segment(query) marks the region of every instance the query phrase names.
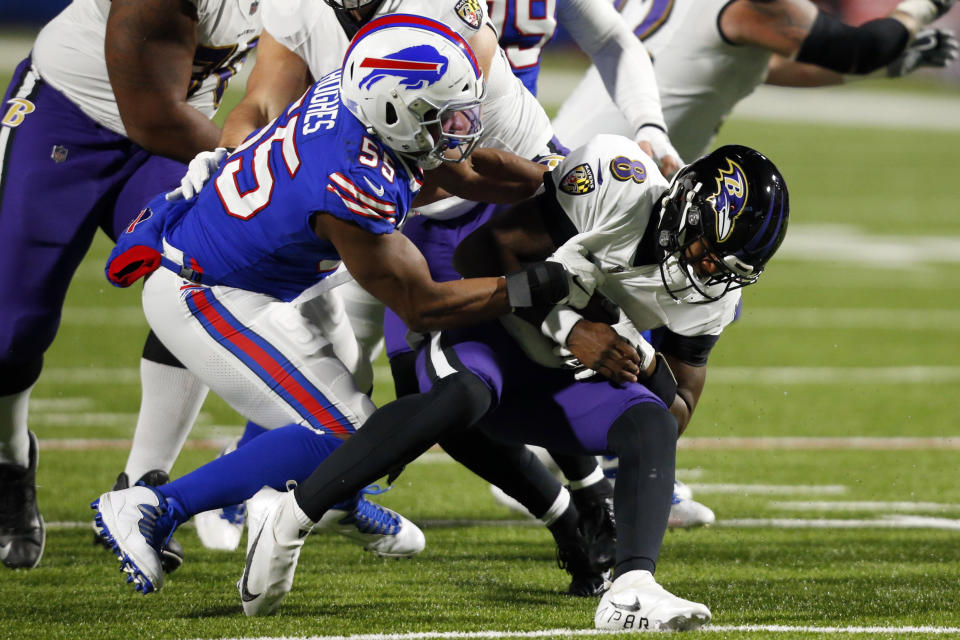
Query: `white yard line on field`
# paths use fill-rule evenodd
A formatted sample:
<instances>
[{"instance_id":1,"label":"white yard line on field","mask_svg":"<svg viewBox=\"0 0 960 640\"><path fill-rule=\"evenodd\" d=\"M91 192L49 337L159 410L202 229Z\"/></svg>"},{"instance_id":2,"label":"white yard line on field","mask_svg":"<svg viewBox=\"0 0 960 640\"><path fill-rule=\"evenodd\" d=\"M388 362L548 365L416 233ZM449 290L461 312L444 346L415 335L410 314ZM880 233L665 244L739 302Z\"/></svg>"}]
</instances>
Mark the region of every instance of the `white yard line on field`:
<instances>
[{"instance_id":1,"label":"white yard line on field","mask_svg":"<svg viewBox=\"0 0 960 640\"><path fill-rule=\"evenodd\" d=\"M960 504L925 502L895 501L775 501L767 503L769 507L788 511L905 511L911 512L920 511L960 512Z\"/></svg>"},{"instance_id":2,"label":"white yard line on field","mask_svg":"<svg viewBox=\"0 0 960 640\"><path fill-rule=\"evenodd\" d=\"M820 495L840 495L846 493L848 489L845 485L778 485L756 484L710 483L690 483L689 487L696 494L730 494L745 495L749 494L764 495L782 495L797 494Z\"/></svg>"},{"instance_id":3,"label":"white yard line on field","mask_svg":"<svg viewBox=\"0 0 960 640\"><path fill-rule=\"evenodd\" d=\"M960 520L955 519L908 515L890 515L882 518L868 519L799 519L777 518L737 518L721 520L717 520L714 526L728 528L773 528L836 529L870 529L874 528L891 529L935 529L960 531Z\"/></svg>"},{"instance_id":4,"label":"white yard line on field","mask_svg":"<svg viewBox=\"0 0 960 640\"><path fill-rule=\"evenodd\" d=\"M283 636L283 640L454 640L522 638L589 637L601 635L611 635L615 632L592 629L547 629L549 630L523 631L494 630L486 631L431 631L396 634L366 634L327 636L303 636L299 637ZM955 635L960 634L960 627L912 626L889 627L885 626L847 626L779 625L707 625L699 630L699 633L715 632L719 633L742 632L832 634L892 634L905 635L916 634ZM232 638L224 640L279 640L279 637L263 636L256 637L249 636Z\"/></svg>"},{"instance_id":5,"label":"white yard line on field","mask_svg":"<svg viewBox=\"0 0 960 640\"><path fill-rule=\"evenodd\" d=\"M859 450L895 450L960 449L960 437L949 437L715 437L684 437L678 440L678 448L689 450Z\"/></svg>"}]
</instances>

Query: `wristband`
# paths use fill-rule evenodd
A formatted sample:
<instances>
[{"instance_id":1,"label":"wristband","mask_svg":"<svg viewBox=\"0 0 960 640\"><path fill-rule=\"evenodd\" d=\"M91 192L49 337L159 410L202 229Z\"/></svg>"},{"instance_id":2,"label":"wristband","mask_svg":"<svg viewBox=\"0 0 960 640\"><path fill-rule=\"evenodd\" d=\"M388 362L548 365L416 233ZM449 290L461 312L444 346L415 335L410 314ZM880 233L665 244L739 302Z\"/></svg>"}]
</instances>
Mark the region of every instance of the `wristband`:
<instances>
[{"instance_id":1,"label":"wristband","mask_svg":"<svg viewBox=\"0 0 960 640\"><path fill-rule=\"evenodd\" d=\"M509 304L514 308L524 308L555 304L569 295L569 285L567 272L562 265L556 262L544 261L528 265L522 270L506 276L507 293Z\"/></svg>"},{"instance_id":2,"label":"wristband","mask_svg":"<svg viewBox=\"0 0 960 640\"><path fill-rule=\"evenodd\" d=\"M921 26L925 26L934 20L939 16L938 6L929 0L903 0L896 6L896 10L909 15L915 19Z\"/></svg>"},{"instance_id":3,"label":"wristband","mask_svg":"<svg viewBox=\"0 0 960 640\"><path fill-rule=\"evenodd\" d=\"M573 328L579 321L583 319L582 315L573 309L564 305L556 305L548 314L541 324L540 327L542 334L549 338L561 346L566 346L569 335Z\"/></svg>"}]
</instances>

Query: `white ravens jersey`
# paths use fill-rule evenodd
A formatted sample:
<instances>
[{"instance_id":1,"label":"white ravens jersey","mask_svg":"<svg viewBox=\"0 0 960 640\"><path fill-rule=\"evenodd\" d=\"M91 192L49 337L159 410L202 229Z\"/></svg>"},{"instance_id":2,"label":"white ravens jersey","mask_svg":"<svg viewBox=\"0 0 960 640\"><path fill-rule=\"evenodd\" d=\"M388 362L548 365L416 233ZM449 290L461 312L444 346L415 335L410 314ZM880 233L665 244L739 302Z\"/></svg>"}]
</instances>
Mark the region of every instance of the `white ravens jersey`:
<instances>
[{"instance_id":1,"label":"white ravens jersey","mask_svg":"<svg viewBox=\"0 0 960 640\"><path fill-rule=\"evenodd\" d=\"M618 135L600 135L585 145L571 152L551 174L557 202L577 231L566 243L584 246L607 276L598 291L618 305L622 313L640 332L663 327L682 336L719 335L734 319L741 296L739 290L730 291L716 301L696 304L680 303L666 290L658 264L636 264L640 242L649 225L659 223L659 201L668 187L668 182L658 170L654 161L633 141ZM504 324L533 360L549 366L559 366L559 359L555 355L553 365L548 364L553 346L541 334L520 328L521 323L513 319Z\"/></svg>"},{"instance_id":2,"label":"white ravens jersey","mask_svg":"<svg viewBox=\"0 0 960 640\"><path fill-rule=\"evenodd\" d=\"M685 161L691 162L705 153L720 126L736 104L764 82L771 53L757 47L733 45L719 32L718 19L730 0L627 0L618 4L625 20L643 42L652 56L664 116L672 143ZM608 96L595 67L591 67L579 85L562 106L553 123L559 137L567 146L580 146L599 133L614 133L633 137L635 133Z\"/></svg>"},{"instance_id":3,"label":"white ravens jersey","mask_svg":"<svg viewBox=\"0 0 960 640\"><path fill-rule=\"evenodd\" d=\"M499 48L494 57L489 77L485 77L485 95L483 103L483 132L480 145L507 150L527 158L532 158L544 152L553 134L548 117L536 99L513 74L503 51ZM264 5L264 27L270 35L305 61L313 77L318 78L340 67L350 39L330 6L319 0L288 0L284 2L267 1ZM377 9L375 16L397 13L420 15L443 22L469 41L484 24L490 24L483 0L384 0Z\"/></svg>"},{"instance_id":4,"label":"white ravens jersey","mask_svg":"<svg viewBox=\"0 0 960 640\"><path fill-rule=\"evenodd\" d=\"M109 79L104 54L106 24L110 6L110 0L75 0L40 31L32 51L33 67L45 81L65 95L96 122L121 135L126 135ZM194 56L193 71L186 101L209 118L214 115L229 79L238 72L246 56L254 47L262 29L259 0L188 0L196 6L198 17L198 45Z\"/></svg>"}]
</instances>

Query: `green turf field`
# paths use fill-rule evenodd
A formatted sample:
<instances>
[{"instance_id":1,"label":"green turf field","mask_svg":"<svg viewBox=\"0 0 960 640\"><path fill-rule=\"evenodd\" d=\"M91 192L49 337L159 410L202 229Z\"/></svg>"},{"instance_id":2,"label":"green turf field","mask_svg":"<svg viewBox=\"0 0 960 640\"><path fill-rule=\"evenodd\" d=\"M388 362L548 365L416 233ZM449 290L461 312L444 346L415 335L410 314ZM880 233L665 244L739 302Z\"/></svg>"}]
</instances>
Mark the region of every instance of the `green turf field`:
<instances>
[{"instance_id":1,"label":"green turf field","mask_svg":"<svg viewBox=\"0 0 960 640\"><path fill-rule=\"evenodd\" d=\"M960 259L960 219L956 202L959 134L733 121L724 128L721 141L754 145L775 160L791 185L792 217L788 243L756 287L746 291L744 317L728 330L713 354L707 389L678 455L679 476L717 513L717 527L667 533L657 578L677 595L706 603L714 613L711 638L835 638L841 630L843 638L960 638L960 489L956 391L960 377L960 283L954 273ZM91 545L89 502L111 485L123 465L139 402L137 365L145 331L136 290L114 290L101 271L110 244L100 236L73 282L59 337L47 356L45 373L32 393L31 425L42 440L38 497L49 528L44 561L33 571L0 571L0 638L242 638L414 634L435 638L492 631L490 638L557 628L550 636L590 634L596 601L565 597L566 575L554 563L552 541L544 528L524 524L492 500L485 484L437 455L410 466L382 501L423 525L428 547L416 560L382 561L331 535L317 535L307 541L293 591L275 618L245 619L235 586L244 554L203 551L191 527L178 532L188 559L160 593L143 598L124 585L113 556ZM238 435L242 421L217 398L208 399L192 441ZM186 451L172 474L178 476L213 456L214 449L194 446ZM116 439L102 448L66 449L65 440ZM381 367L375 398L389 400L390 381Z\"/></svg>"}]
</instances>

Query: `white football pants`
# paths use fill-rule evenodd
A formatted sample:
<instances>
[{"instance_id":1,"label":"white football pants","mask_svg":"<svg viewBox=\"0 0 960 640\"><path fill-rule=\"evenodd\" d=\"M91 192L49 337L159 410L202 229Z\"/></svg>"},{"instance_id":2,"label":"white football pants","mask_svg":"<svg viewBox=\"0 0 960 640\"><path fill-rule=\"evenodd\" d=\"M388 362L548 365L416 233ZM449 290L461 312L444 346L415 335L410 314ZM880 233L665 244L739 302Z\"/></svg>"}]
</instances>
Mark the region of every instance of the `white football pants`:
<instances>
[{"instance_id":1,"label":"white football pants","mask_svg":"<svg viewBox=\"0 0 960 640\"><path fill-rule=\"evenodd\" d=\"M224 286L205 287L183 279L162 267L149 276L143 290L143 308L148 322L161 341L184 365L245 418L269 429L295 423L332 433L354 432L376 408L361 390L342 358L358 364L362 359L338 297L324 295L301 304L280 301L272 296Z\"/></svg>"}]
</instances>

